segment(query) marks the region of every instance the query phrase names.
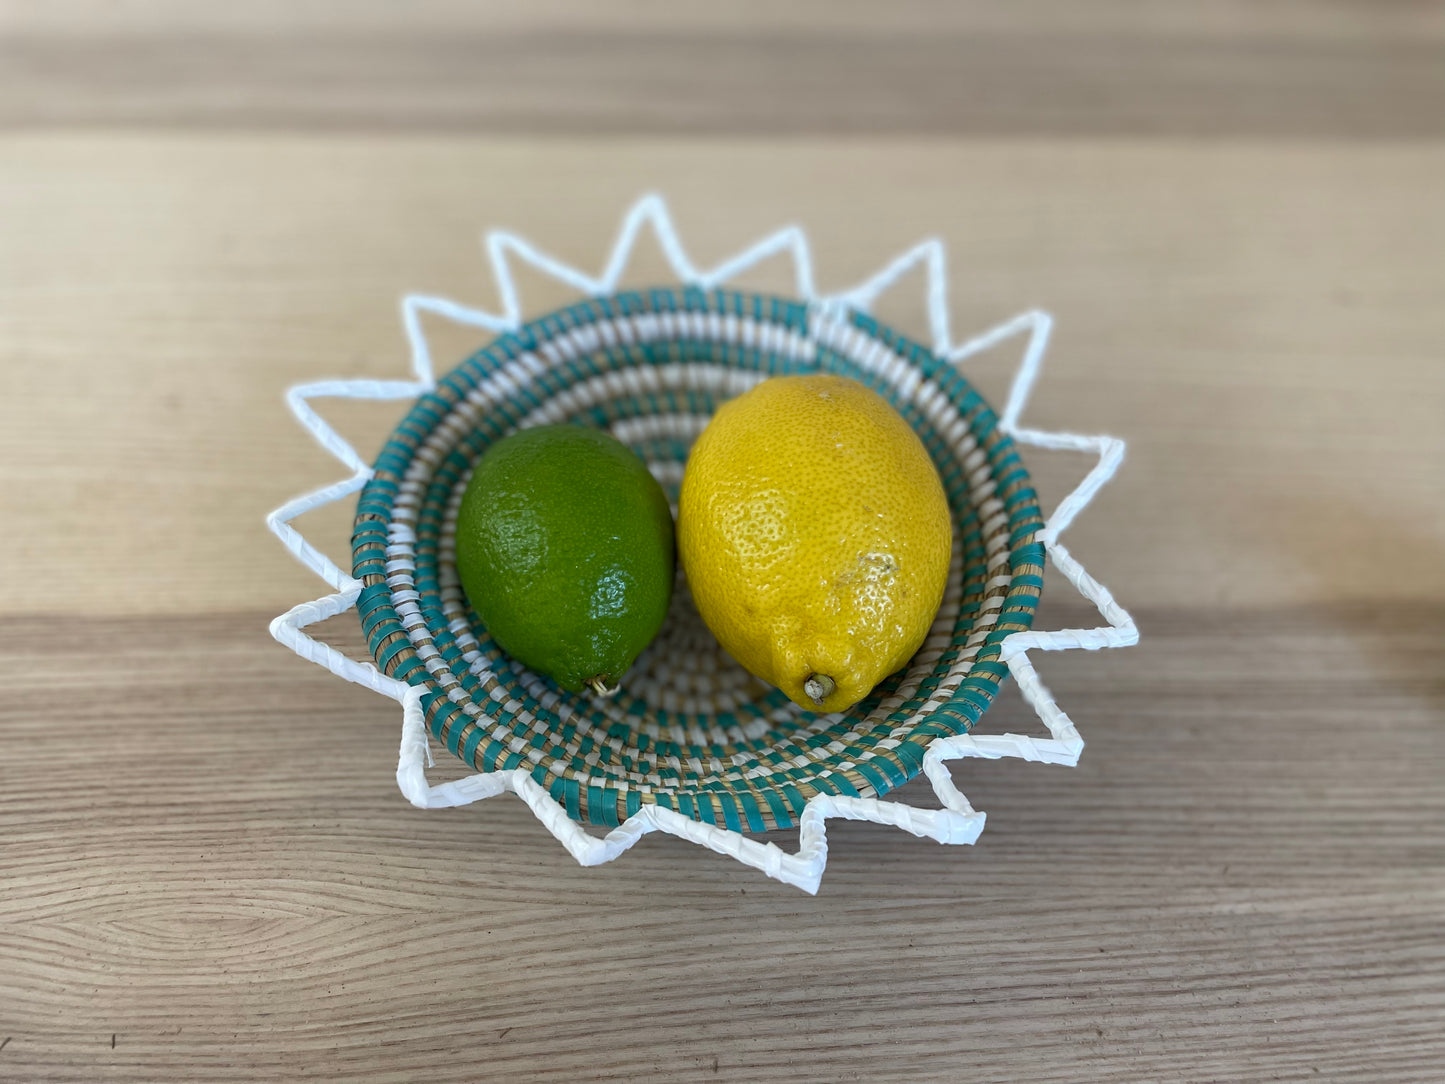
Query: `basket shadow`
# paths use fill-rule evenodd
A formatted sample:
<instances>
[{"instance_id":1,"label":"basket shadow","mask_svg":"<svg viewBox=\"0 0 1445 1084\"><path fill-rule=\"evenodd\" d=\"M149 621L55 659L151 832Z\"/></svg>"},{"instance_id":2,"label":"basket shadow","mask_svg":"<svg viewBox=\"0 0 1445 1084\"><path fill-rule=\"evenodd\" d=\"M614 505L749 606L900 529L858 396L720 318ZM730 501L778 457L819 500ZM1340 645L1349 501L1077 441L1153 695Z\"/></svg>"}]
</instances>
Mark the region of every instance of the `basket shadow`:
<instances>
[{"instance_id":1,"label":"basket shadow","mask_svg":"<svg viewBox=\"0 0 1445 1084\"><path fill-rule=\"evenodd\" d=\"M1445 669L1440 665L1445 646L1445 538L1430 533L1419 521L1382 513L1343 493L1327 500L1292 492L1275 492L1258 510L1262 522L1272 525L1266 540L1312 582L1315 601L1309 607L1319 621L1345 633L1378 679L1421 697L1433 710L1445 710Z\"/></svg>"}]
</instances>

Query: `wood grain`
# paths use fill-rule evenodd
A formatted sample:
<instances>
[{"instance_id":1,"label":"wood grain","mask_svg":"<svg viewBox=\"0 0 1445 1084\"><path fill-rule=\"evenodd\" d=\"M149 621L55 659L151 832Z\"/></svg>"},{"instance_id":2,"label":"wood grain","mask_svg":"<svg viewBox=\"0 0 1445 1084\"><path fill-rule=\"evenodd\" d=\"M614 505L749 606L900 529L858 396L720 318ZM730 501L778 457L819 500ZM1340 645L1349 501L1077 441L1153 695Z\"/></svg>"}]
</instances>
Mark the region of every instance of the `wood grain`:
<instances>
[{"instance_id":1,"label":"wood grain","mask_svg":"<svg viewBox=\"0 0 1445 1084\"><path fill-rule=\"evenodd\" d=\"M967 765L957 774L991 822L976 848L949 850L872 825L838 824L824 892L814 901L671 838L648 839L613 867L579 869L515 800L430 815L406 807L389 778L395 755L396 708L298 661L262 637L266 613L170 619L59 619L0 631L4 731L26 755L0 761L6 881L0 900L0 1075L17 1080L286 1078L556 1080L976 1080L1029 1079L1430 1080L1445 1052L1437 1022L1445 1008L1445 731L1445 683L1437 666L1445 607L1400 610L1296 609L1203 619L1193 612L1143 610L1146 639L1136 655L1049 658L1046 675L1086 726L1091 747L1076 771L1017 764ZM80 685L60 644L105 644ZM1029 726L1025 708L1010 694L988 720L996 728ZM1056 605L1049 620L1079 621L1083 613ZM347 620L328 634L356 641Z\"/></svg>"},{"instance_id":2,"label":"wood grain","mask_svg":"<svg viewBox=\"0 0 1445 1084\"><path fill-rule=\"evenodd\" d=\"M56 17L47 6L9 4L0 45L0 126L161 125L208 127L578 133L972 135L1326 136L1359 139L1437 138L1445 133L1445 21L1432 4L1328 3L1092 3L1084 16L1068 0L1011 5L946 2L863 5L813 1L796 5L494 3L472 5L264 4L243 15L221 5L154 3L124 7L81 5L87 16Z\"/></svg>"}]
</instances>

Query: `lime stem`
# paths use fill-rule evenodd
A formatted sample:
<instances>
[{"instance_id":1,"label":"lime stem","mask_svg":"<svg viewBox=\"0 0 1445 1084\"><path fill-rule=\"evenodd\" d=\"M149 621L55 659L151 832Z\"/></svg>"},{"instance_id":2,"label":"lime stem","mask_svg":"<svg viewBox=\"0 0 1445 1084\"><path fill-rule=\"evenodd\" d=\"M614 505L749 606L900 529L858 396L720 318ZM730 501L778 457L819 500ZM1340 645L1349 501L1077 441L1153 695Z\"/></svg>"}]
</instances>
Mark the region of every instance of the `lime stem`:
<instances>
[{"instance_id":1,"label":"lime stem","mask_svg":"<svg viewBox=\"0 0 1445 1084\"><path fill-rule=\"evenodd\" d=\"M821 705L836 689L836 681L827 675L811 674L805 681L803 686L804 691L815 704Z\"/></svg>"},{"instance_id":2,"label":"lime stem","mask_svg":"<svg viewBox=\"0 0 1445 1084\"><path fill-rule=\"evenodd\" d=\"M621 686L614 686L609 688L605 679L605 675L598 675L588 679L585 683L597 696L605 698L614 696Z\"/></svg>"}]
</instances>

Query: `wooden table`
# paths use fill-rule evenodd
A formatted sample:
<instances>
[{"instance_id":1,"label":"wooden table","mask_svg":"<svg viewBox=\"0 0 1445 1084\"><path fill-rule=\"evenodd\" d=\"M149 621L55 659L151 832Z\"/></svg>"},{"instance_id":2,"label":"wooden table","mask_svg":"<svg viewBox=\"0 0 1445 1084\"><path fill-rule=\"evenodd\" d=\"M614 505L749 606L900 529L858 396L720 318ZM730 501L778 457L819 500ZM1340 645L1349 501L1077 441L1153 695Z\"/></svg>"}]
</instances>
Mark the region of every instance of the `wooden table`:
<instances>
[{"instance_id":1,"label":"wooden table","mask_svg":"<svg viewBox=\"0 0 1445 1084\"><path fill-rule=\"evenodd\" d=\"M32 4L0 6L0 506L9 541L0 650L0 1080L1441 1081L1445 1070L1445 17L1429 4L995 5L459 5L308 4L185 5ZM953 325L962 334L1040 304L1059 324L1030 421L1127 437L1129 463L1070 533L1071 547L1137 616L1144 642L1130 651L1045 657L1038 665L1089 741L1078 769L969 761L955 773L990 825L974 849L947 849L877 826L834 823L824 890L814 899L672 838L651 838L605 868L580 869L516 800L423 814L395 791L396 706L302 662L268 639L268 618L323 589L263 529L268 508L339 473L281 406L287 384L332 375L405 373L396 297L411 289L495 304L477 233L506 224L571 262L598 267L623 206L646 188L668 193L687 244L704 265L788 220L811 231L823 289L846 286L931 232L949 242ZM327 412L369 454L399 409L340 403ZM1050 501L1079 479L1083 460L1039 453L1030 460ZM881 302L881 314L915 332L925 328L918 279ZM985 392L999 398L1018 355L1015 343L970 365ZM347 510L333 507L302 524L332 552L346 549ZM1049 583L1044 626L1089 620L1061 583ZM987 716L988 728L1029 728L1028 710L1010 693ZM523 276L529 313L570 299L556 283ZM476 338L436 325L437 356L459 358ZM359 646L349 615L324 630L338 645ZM646 252L630 281L662 274ZM784 287L781 265L748 281Z\"/></svg>"}]
</instances>

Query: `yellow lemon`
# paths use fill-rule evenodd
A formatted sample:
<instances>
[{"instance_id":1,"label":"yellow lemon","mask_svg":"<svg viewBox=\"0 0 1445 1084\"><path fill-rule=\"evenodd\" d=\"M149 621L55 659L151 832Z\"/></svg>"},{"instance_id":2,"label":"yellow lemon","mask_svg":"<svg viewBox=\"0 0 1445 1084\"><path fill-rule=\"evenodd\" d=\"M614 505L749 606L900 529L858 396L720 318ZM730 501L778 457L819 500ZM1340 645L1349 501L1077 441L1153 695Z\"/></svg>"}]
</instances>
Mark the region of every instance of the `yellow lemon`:
<instances>
[{"instance_id":1,"label":"yellow lemon","mask_svg":"<svg viewBox=\"0 0 1445 1084\"><path fill-rule=\"evenodd\" d=\"M680 495L677 535L680 555L698 611L723 647L744 667L811 711L841 711L865 697L879 680L903 666L920 647L940 605L948 573L952 531L951 516L939 477L917 434L886 401L860 383L834 374L774 377L721 407L698 439L688 458Z\"/></svg>"}]
</instances>

